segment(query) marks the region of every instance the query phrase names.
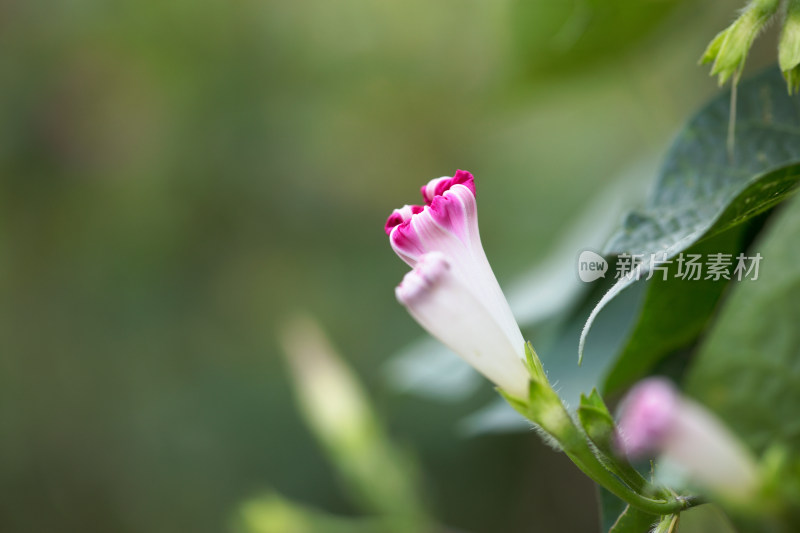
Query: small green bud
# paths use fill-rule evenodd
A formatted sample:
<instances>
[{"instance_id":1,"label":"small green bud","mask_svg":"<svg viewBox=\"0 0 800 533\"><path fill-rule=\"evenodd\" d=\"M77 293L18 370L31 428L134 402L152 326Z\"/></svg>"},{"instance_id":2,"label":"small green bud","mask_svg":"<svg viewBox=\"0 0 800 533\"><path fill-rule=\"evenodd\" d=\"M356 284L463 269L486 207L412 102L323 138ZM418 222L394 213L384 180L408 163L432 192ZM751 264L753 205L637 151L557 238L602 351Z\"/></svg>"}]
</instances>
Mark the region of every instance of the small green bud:
<instances>
[{"instance_id":1,"label":"small green bud","mask_svg":"<svg viewBox=\"0 0 800 533\"><path fill-rule=\"evenodd\" d=\"M733 76L736 83L743 67L748 53L756 37L776 13L780 5L780 0L751 0L737 19L727 28L718 34L710 43L700 60L701 65L714 61L710 75L717 75L721 86Z\"/></svg>"},{"instance_id":2,"label":"small green bud","mask_svg":"<svg viewBox=\"0 0 800 533\"><path fill-rule=\"evenodd\" d=\"M786 13L783 28L780 36L779 47L779 64L782 71L787 82L788 90L790 95L797 92L800 87L800 39L800 0L788 0Z\"/></svg>"}]
</instances>

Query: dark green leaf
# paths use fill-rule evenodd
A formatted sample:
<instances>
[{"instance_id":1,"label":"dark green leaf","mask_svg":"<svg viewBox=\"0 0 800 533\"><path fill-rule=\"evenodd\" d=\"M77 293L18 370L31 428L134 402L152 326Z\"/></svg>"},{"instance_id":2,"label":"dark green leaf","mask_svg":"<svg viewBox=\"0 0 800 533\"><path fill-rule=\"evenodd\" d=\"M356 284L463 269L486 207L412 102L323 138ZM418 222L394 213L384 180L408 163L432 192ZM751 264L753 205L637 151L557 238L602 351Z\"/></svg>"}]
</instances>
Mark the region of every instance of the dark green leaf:
<instances>
[{"instance_id":1,"label":"dark green leaf","mask_svg":"<svg viewBox=\"0 0 800 533\"><path fill-rule=\"evenodd\" d=\"M626 505L624 502L603 488L598 486L598 501L600 509L601 526L602 532L615 533L648 533L650 526L658 520L658 516L648 514Z\"/></svg>"},{"instance_id":2,"label":"dark green leaf","mask_svg":"<svg viewBox=\"0 0 800 533\"><path fill-rule=\"evenodd\" d=\"M782 443L795 453L800 452L800 342L798 323L800 308L800 203L794 200L776 219L762 241L750 255L759 252L762 256L758 280L738 282L687 376L686 385L688 391L712 408L743 438L758 452L775 442Z\"/></svg>"},{"instance_id":3,"label":"dark green leaf","mask_svg":"<svg viewBox=\"0 0 800 533\"><path fill-rule=\"evenodd\" d=\"M696 243L744 222L780 203L794 190L800 178L800 98L787 96L783 79L777 69L771 69L763 74L740 85L737 112L735 153L730 154L726 148L730 95L723 93L698 113L682 131L668 153L653 193L642 211L628 216L621 230L610 243L607 251L645 254L644 271L649 268L649 254L663 252L670 258ZM636 280L624 279L617 282L595 307L586 324L579 345L579 353L581 357L588 332L601 309Z\"/></svg>"},{"instance_id":4,"label":"dark green leaf","mask_svg":"<svg viewBox=\"0 0 800 533\"><path fill-rule=\"evenodd\" d=\"M652 526L658 518L658 517L644 512L628 505L612 526L608 533L649 533Z\"/></svg>"},{"instance_id":5,"label":"dark green leaf","mask_svg":"<svg viewBox=\"0 0 800 533\"><path fill-rule=\"evenodd\" d=\"M625 511L627 504L620 499L601 486L597 486L597 491L598 503L601 525L601 531L608 532L621 514Z\"/></svg>"},{"instance_id":6,"label":"dark green leaf","mask_svg":"<svg viewBox=\"0 0 800 533\"><path fill-rule=\"evenodd\" d=\"M683 280L676 277L678 263L674 262L668 266L666 280L659 271L647 284L647 292L636 324L622 351L605 377L603 388L605 394L617 392L645 376L657 363L676 350L689 346L707 326L724 290L728 285L728 280ZM741 225L722 234L694 245L686 251L692 254L729 253L734 256L744 249Z\"/></svg>"}]
</instances>

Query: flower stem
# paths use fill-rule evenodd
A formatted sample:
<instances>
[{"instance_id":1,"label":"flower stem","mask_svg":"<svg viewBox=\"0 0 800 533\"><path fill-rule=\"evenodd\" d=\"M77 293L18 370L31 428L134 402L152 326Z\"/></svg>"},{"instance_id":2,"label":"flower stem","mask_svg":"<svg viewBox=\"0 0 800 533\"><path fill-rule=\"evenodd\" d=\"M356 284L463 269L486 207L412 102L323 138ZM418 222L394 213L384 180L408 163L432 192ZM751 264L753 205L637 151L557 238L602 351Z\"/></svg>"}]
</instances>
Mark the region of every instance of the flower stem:
<instances>
[{"instance_id":1,"label":"flower stem","mask_svg":"<svg viewBox=\"0 0 800 533\"><path fill-rule=\"evenodd\" d=\"M656 515L674 514L704 502L698 499L678 496L663 497L665 492L660 492L660 498L651 498L641 494L642 487L632 487L624 482L600 461L588 443L587 436L575 423L558 396L549 384L531 380L531 394L528 402L518 400L500 391L513 407L555 439L570 459L590 478L630 505L648 513Z\"/></svg>"},{"instance_id":2,"label":"flower stem","mask_svg":"<svg viewBox=\"0 0 800 533\"><path fill-rule=\"evenodd\" d=\"M600 460L590 445L587 434L579 428L574 420L567 411L560 397L552 387L543 372L534 372L533 365L536 361L535 353L528 352L529 362L532 371L527 399L514 396L498 387L498 391L513 408L553 438L572 461L591 479L630 505L647 513L660 516L674 514L704 502L695 498L669 495L664 491L658 491L656 498L650 498L642 494L644 487L635 482L630 486L608 468Z\"/></svg>"},{"instance_id":3,"label":"flower stem","mask_svg":"<svg viewBox=\"0 0 800 533\"><path fill-rule=\"evenodd\" d=\"M571 446L570 449L564 448L565 453L590 478L630 505L646 512L656 515L660 515L676 513L702 503L697 498L685 498L679 497L667 499L652 499L644 496L634 491L622 482L599 462L585 442L583 446Z\"/></svg>"}]
</instances>

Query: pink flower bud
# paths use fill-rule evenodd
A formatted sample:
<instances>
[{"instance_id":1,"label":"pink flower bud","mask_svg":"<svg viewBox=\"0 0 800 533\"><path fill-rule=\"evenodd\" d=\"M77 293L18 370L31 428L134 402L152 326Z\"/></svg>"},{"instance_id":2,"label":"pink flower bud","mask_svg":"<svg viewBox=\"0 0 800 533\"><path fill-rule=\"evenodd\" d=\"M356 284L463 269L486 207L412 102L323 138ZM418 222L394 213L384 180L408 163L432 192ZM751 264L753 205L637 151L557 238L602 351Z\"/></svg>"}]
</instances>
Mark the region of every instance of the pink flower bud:
<instances>
[{"instance_id":1,"label":"pink flower bud","mask_svg":"<svg viewBox=\"0 0 800 533\"><path fill-rule=\"evenodd\" d=\"M385 226L393 250L413 268L396 290L398 299L427 331L440 340L505 391L519 397L526 398L529 375L523 362L525 358L524 340L486 257L479 236L473 177L469 172L459 171L454 176L434 179L421 189L426 206L406 206L393 212Z\"/></svg>"},{"instance_id":2,"label":"pink flower bud","mask_svg":"<svg viewBox=\"0 0 800 533\"><path fill-rule=\"evenodd\" d=\"M652 378L641 382L630 391L622 405L622 416L618 426L620 438L618 442L623 452L634 459L657 453L662 447L674 426L677 414L678 394L671 382L658 378Z\"/></svg>"},{"instance_id":3,"label":"pink flower bud","mask_svg":"<svg viewBox=\"0 0 800 533\"><path fill-rule=\"evenodd\" d=\"M688 476L714 493L731 500L743 500L752 495L758 486L758 471L752 455L721 421L703 406L681 395L672 383L662 378L649 378L636 385L623 400L618 428L618 444L621 451L632 458L651 457L656 456L680 468Z\"/></svg>"}]
</instances>

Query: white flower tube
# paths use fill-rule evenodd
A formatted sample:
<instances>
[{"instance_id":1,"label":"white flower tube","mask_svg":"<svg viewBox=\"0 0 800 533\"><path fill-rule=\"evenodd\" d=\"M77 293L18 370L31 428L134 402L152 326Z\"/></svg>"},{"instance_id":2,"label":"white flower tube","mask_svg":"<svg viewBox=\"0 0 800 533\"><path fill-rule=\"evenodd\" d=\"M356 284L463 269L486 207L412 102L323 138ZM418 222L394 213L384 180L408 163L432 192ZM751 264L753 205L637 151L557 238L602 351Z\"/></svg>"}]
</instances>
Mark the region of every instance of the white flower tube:
<instances>
[{"instance_id":1,"label":"white flower tube","mask_svg":"<svg viewBox=\"0 0 800 533\"><path fill-rule=\"evenodd\" d=\"M507 337L497 320L456 275L442 252L431 252L421 256L413 270L407 274L396 290L397 298L427 331L458 354L477 370L508 393L520 398L526 398L528 385L528 371L517 353L520 349Z\"/></svg>"},{"instance_id":2,"label":"white flower tube","mask_svg":"<svg viewBox=\"0 0 800 533\"><path fill-rule=\"evenodd\" d=\"M426 206L406 206L393 212L386 224L386 232L396 253L413 268L396 290L398 299L424 328L506 392L520 398L526 398L529 374L525 364L525 342L485 255L479 236L473 177L469 172L459 171L454 176L434 179L421 189Z\"/></svg>"}]
</instances>

